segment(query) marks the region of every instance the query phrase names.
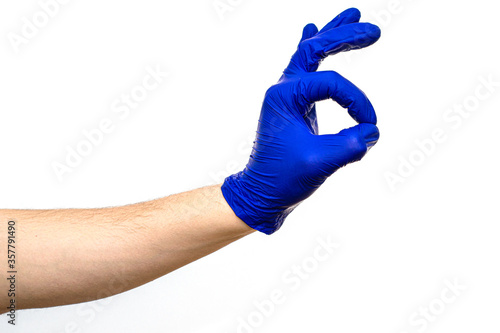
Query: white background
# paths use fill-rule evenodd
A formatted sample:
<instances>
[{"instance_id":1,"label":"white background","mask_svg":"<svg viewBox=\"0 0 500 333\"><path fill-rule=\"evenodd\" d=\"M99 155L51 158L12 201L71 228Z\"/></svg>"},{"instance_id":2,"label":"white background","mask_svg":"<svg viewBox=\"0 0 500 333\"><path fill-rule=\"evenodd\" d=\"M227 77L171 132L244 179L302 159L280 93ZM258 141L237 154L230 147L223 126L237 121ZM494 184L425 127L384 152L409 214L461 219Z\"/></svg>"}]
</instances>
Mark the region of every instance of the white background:
<instances>
[{"instance_id":1,"label":"white background","mask_svg":"<svg viewBox=\"0 0 500 333\"><path fill-rule=\"evenodd\" d=\"M304 25L312 21L321 27L345 8L356 7L363 13L362 20L380 25L383 36L374 46L327 59L319 70L336 70L363 89L377 109L381 139L362 161L339 171L293 213L280 231L270 237L257 233L147 285L102 301L48 309L19 311L15 329L7 324L7 316L0 316L0 332L237 332L240 319L253 325L239 332L490 332L499 331L500 294L498 192L499 185L497 149L500 97L500 86L493 87L488 98L476 99L474 91L488 92L480 78L499 82L498 9L494 1L478 0L468 2L417 0L337 1L313 0L293 1L221 0L232 8L220 16L210 1L68 1L37 34L15 49L7 36L21 35L25 17L29 20L42 9L36 0L3 1L0 6L0 157L0 206L6 208L100 207L138 202L219 182L245 165L266 88L275 83L294 52ZM65 161L67 146L74 147L85 138L81 131L95 129L103 118L110 118L116 127L60 182L51 164ZM170 76L124 119L119 118L110 105L143 81L147 67L163 69ZM339 106L327 101L319 104L319 124L321 133L335 132L355 124ZM312 256L320 238L338 240L340 247L316 267ZM293 266L305 263L310 273L295 291L285 278ZM421 153L415 141L428 140L436 128L445 132L446 140L437 144L427 156ZM285 300L263 315L254 304L268 301L273 290L282 290ZM392 189L386 179L387 171L397 176L402 158L420 164L406 172ZM465 118L444 119L449 109L466 103L473 111ZM467 288L445 305L440 294L452 296L445 281L456 281ZM430 306L435 315L424 322L415 313Z\"/></svg>"}]
</instances>

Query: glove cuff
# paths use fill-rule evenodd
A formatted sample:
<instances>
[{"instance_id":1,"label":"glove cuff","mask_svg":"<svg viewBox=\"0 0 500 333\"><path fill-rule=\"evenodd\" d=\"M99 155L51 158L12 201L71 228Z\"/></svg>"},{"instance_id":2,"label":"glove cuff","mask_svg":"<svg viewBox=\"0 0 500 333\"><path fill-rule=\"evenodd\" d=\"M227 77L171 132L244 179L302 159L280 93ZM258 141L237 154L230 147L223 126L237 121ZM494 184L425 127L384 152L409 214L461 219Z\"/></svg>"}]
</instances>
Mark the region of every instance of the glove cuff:
<instances>
[{"instance_id":1,"label":"glove cuff","mask_svg":"<svg viewBox=\"0 0 500 333\"><path fill-rule=\"evenodd\" d=\"M273 233L279 229L288 215L295 207L283 207L273 208L273 200L264 193L259 193L259 191L247 181L244 172L240 172L226 178L221 188L223 196L235 214L235 215L252 228L269 235Z\"/></svg>"}]
</instances>

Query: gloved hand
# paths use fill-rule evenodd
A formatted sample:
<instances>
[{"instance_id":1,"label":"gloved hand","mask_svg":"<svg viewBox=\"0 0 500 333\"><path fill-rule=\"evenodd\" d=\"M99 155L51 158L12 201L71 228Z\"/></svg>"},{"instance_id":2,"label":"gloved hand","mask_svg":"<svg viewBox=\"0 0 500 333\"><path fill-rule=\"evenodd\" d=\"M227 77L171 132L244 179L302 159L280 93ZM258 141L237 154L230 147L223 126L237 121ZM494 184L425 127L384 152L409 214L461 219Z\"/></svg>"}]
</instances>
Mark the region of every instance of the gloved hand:
<instances>
[{"instance_id":1,"label":"gloved hand","mask_svg":"<svg viewBox=\"0 0 500 333\"><path fill-rule=\"evenodd\" d=\"M361 90L337 73L332 71L316 72L319 64L325 57L344 51L366 47L377 41L380 36L380 30L377 26L367 23L359 23L360 12L354 8L344 11L319 31L313 23L305 26L298 48L277 84L269 88L265 95L253 148L248 164L244 170L225 179L221 189L226 200L237 216L251 227L267 234L271 234L277 230L291 211L302 201L308 197L333 173L341 167L361 159L365 154L378 140L379 134L376 124L376 114L370 102ZM335 134L318 135L315 102L327 99L332 99L348 110L349 115L360 124Z\"/></svg>"}]
</instances>

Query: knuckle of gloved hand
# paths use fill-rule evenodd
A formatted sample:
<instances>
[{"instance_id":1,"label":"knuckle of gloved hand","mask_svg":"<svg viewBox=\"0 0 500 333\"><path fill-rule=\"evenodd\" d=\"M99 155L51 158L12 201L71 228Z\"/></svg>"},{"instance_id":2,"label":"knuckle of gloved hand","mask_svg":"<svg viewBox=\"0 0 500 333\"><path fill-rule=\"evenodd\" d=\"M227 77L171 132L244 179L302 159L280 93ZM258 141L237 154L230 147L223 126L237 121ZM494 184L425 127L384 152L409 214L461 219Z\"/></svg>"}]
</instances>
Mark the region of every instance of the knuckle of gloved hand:
<instances>
[{"instance_id":1,"label":"knuckle of gloved hand","mask_svg":"<svg viewBox=\"0 0 500 333\"><path fill-rule=\"evenodd\" d=\"M292 90L292 95L296 105L302 106L309 105L313 102L308 98L309 93L308 92L310 89L310 85L306 81L301 78L298 78L295 82L295 86Z\"/></svg>"},{"instance_id":2,"label":"knuckle of gloved hand","mask_svg":"<svg viewBox=\"0 0 500 333\"><path fill-rule=\"evenodd\" d=\"M330 71L324 71L322 75L324 76L323 79L328 82L335 82L339 79L340 75L337 72L329 70Z\"/></svg>"},{"instance_id":3,"label":"knuckle of gloved hand","mask_svg":"<svg viewBox=\"0 0 500 333\"><path fill-rule=\"evenodd\" d=\"M277 94L277 90L279 89L279 85L277 84L271 86L266 90L265 97L266 98L273 96Z\"/></svg>"},{"instance_id":4,"label":"knuckle of gloved hand","mask_svg":"<svg viewBox=\"0 0 500 333\"><path fill-rule=\"evenodd\" d=\"M302 41L299 43L299 50L303 52L308 52L312 50L314 43L315 42L311 39L307 39Z\"/></svg>"},{"instance_id":5,"label":"knuckle of gloved hand","mask_svg":"<svg viewBox=\"0 0 500 333\"><path fill-rule=\"evenodd\" d=\"M299 45L299 50L302 56L303 60L307 62L307 61L314 60L316 59L314 59L319 51L318 47L319 45L317 41L313 39L308 39L304 41L302 41Z\"/></svg>"}]
</instances>

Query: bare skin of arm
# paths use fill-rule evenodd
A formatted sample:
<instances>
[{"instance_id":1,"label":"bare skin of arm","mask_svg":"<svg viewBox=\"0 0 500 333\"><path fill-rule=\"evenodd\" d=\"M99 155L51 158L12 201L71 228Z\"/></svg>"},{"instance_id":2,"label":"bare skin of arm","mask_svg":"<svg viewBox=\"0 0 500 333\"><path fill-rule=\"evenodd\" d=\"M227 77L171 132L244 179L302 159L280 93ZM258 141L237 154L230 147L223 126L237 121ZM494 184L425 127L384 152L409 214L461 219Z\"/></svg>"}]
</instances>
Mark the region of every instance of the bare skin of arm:
<instances>
[{"instance_id":1,"label":"bare skin of arm","mask_svg":"<svg viewBox=\"0 0 500 333\"><path fill-rule=\"evenodd\" d=\"M237 217L226 202L220 190L219 184L151 201L118 207L91 209L16 210L0 210L1 240L0 244L6 244L8 221L15 221L16 235L16 268L18 278L16 282L16 309L49 307L83 302L106 297L126 291L151 281L209 254L255 231ZM1 245L0 250L0 313L6 313L10 298L6 295L9 285L7 270L7 245Z\"/></svg>"}]
</instances>

